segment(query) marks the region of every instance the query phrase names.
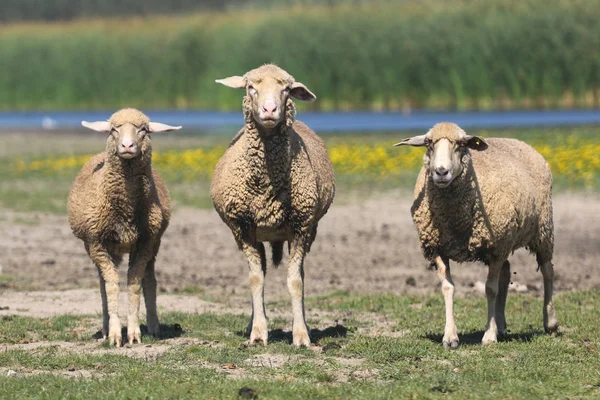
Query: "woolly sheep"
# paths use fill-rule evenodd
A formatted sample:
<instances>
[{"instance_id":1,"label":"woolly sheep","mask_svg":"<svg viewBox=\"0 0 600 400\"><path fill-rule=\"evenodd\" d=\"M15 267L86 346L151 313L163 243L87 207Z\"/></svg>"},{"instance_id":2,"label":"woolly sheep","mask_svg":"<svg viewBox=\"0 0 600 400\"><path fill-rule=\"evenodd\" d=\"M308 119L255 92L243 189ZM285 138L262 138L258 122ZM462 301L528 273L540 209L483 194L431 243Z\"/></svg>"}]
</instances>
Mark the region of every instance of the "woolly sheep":
<instances>
[{"instance_id":1,"label":"woolly sheep","mask_svg":"<svg viewBox=\"0 0 600 400\"><path fill-rule=\"evenodd\" d=\"M504 334L506 327L505 306L510 276L510 265L507 258L515 250L525 246L535 255L544 280L544 299L543 318L546 331L555 331L558 325L552 300L553 282L553 225L551 191L552 177L550 169L543 157L530 146L518 140L505 138L490 138L485 141L478 137L468 135L454 123L438 123L427 134L406 139L395 145L427 146L424 163L417 180L414 193L415 200L411 209L425 258L437 267L446 306L446 323L443 343L445 347L457 347L459 342L453 312L454 285L450 274L449 259L460 262L481 260L489 267L485 290L488 304L488 321L482 344L496 343L498 334Z\"/></svg>"},{"instance_id":2,"label":"woolly sheep","mask_svg":"<svg viewBox=\"0 0 600 400\"><path fill-rule=\"evenodd\" d=\"M170 216L170 198L166 187L151 165L152 152L150 133L177 130L181 128L150 121L146 115L136 109L122 109L112 115L108 121L82 122L83 126L96 131L109 133L105 151L93 157L82 167L71 189L68 201L68 219L74 235L83 241L87 252L98 269L101 289L103 317L102 334L114 345L121 346L121 325L118 313L119 280L117 268L125 252L130 254L127 278L129 309L127 329L128 343L141 342L141 334L138 317L140 298L140 292L142 285L146 304L148 333L155 335L159 334L159 323L156 307L155 259L159 249L161 237L167 227Z\"/></svg>"},{"instance_id":3,"label":"woolly sheep","mask_svg":"<svg viewBox=\"0 0 600 400\"><path fill-rule=\"evenodd\" d=\"M249 266L249 282L252 294L253 312L249 327L250 334L249 343L267 344L268 334L264 302L264 279L266 271L266 257L263 242L270 242L275 266L281 262L284 241L288 241L289 261L287 284L291 296L293 312L293 343L297 346L308 346L310 342L309 332L305 321L304 300L304 258L316 237L318 221L324 216L333 200L335 188L333 168L323 141L308 127L295 119L295 105L291 97L310 102L316 99L315 95L285 71L275 65L269 64L250 71L243 76L234 76L215 81L233 88L246 88L246 94L243 99L243 110L245 125L236 136L216 167L211 186L211 196L217 212L231 230L238 246L246 256Z\"/></svg>"}]
</instances>

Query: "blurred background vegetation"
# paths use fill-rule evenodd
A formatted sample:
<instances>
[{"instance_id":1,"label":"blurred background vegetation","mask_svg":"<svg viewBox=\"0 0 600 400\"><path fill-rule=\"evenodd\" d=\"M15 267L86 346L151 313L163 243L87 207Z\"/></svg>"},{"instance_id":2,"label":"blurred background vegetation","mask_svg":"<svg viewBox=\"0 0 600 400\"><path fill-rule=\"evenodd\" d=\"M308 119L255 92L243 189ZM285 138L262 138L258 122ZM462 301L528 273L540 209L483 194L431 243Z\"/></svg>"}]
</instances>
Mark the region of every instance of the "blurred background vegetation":
<instances>
[{"instance_id":1,"label":"blurred background vegetation","mask_svg":"<svg viewBox=\"0 0 600 400\"><path fill-rule=\"evenodd\" d=\"M597 0L499 0L495 1L455 0L288 1L262 0L173 0L3 0L0 23L0 110L48 109L114 109L124 105L145 108L191 108L239 110L241 93L215 85L214 79L244 72L266 62L276 62L310 87L320 99L309 107L324 110L370 109L375 110L403 110L419 108L472 109L587 108L600 106L600 5Z\"/></svg>"}]
</instances>

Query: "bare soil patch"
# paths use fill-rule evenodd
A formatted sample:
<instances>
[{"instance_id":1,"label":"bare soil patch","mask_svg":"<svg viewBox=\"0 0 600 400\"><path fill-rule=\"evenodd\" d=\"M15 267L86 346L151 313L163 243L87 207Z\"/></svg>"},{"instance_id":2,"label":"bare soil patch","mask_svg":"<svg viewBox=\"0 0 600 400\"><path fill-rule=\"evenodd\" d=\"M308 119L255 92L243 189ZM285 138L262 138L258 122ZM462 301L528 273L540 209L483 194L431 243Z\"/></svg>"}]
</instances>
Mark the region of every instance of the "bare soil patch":
<instances>
[{"instance_id":1,"label":"bare soil patch","mask_svg":"<svg viewBox=\"0 0 600 400\"><path fill-rule=\"evenodd\" d=\"M407 194L389 193L379 198L351 204L334 205L319 226L319 235L306 262L306 294L310 296L344 290L362 293L392 292L399 295L429 293L439 289L435 274L429 271L421 253L409 211L412 201ZM80 313L99 312L99 294L82 289L98 289L97 272L85 252L82 243L72 235L65 216L61 216L0 210L0 292L0 308L9 306L12 313L35 309L37 314L64 312L65 308L80 309ZM227 305L240 312L238 306L249 303L246 261L237 248L230 232L213 210L178 208L165 235L157 263L159 287L163 293L174 293L192 289L205 297ZM600 287L600 274L594 273L600 263L600 200L594 195L562 194L555 197L555 245L556 291ZM514 285L519 291L540 292L542 285L541 274L536 271L535 257L520 249L511 258ZM486 272L483 264L453 264L453 274L459 296L477 291L478 283L485 280ZM221 312L224 306L199 300L197 296L162 296L159 305L167 309L194 312ZM285 263L277 269L269 267L266 283L266 300L287 299L286 268ZM38 293L10 293L16 289L44 290ZM120 269L124 289L126 266L122 265Z\"/></svg>"}]
</instances>

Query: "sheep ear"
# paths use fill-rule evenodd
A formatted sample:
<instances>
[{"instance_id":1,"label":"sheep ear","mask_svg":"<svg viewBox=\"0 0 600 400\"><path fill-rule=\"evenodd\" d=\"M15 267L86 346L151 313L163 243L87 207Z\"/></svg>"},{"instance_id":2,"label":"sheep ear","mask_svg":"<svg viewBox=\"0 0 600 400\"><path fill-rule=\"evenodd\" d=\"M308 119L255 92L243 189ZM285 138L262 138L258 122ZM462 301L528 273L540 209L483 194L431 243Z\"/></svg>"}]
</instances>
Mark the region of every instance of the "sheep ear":
<instances>
[{"instance_id":1,"label":"sheep ear","mask_svg":"<svg viewBox=\"0 0 600 400\"><path fill-rule=\"evenodd\" d=\"M481 151L485 150L489 147L488 146L487 142L483 139L477 136L475 136L467 135L465 139L467 147L474 150Z\"/></svg>"},{"instance_id":2,"label":"sheep ear","mask_svg":"<svg viewBox=\"0 0 600 400\"><path fill-rule=\"evenodd\" d=\"M110 132L112 128L112 126L110 122L106 121L100 121L92 122L82 121L81 124L85 127L95 131L102 132Z\"/></svg>"},{"instance_id":3,"label":"sheep ear","mask_svg":"<svg viewBox=\"0 0 600 400\"><path fill-rule=\"evenodd\" d=\"M157 122L149 122L148 125L148 131L151 132L165 132L179 130L183 127L179 126L172 126Z\"/></svg>"},{"instance_id":4,"label":"sheep ear","mask_svg":"<svg viewBox=\"0 0 600 400\"><path fill-rule=\"evenodd\" d=\"M246 87L246 80L244 77L238 76L233 76L222 79L218 79L214 82L222 84L231 88L235 88L237 89Z\"/></svg>"},{"instance_id":5,"label":"sheep ear","mask_svg":"<svg viewBox=\"0 0 600 400\"><path fill-rule=\"evenodd\" d=\"M294 82L291 86L290 95L295 98L302 101L307 102L314 102L317 98L305 85L299 82Z\"/></svg>"},{"instance_id":6,"label":"sheep ear","mask_svg":"<svg viewBox=\"0 0 600 400\"><path fill-rule=\"evenodd\" d=\"M425 134L423 135L416 136L408 138L407 138L393 145L394 146L399 146L408 145L416 147L424 146L426 145L425 140L427 135Z\"/></svg>"}]
</instances>

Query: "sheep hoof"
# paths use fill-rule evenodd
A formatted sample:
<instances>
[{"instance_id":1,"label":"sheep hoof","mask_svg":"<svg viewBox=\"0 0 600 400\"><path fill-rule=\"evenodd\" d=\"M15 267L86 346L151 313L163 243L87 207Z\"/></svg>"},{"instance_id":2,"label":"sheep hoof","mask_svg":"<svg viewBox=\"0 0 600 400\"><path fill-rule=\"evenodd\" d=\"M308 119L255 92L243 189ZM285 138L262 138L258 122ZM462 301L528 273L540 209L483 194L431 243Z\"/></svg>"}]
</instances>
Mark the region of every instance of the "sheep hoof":
<instances>
[{"instance_id":1,"label":"sheep hoof","mask_svg":"<svg viewBox=\"0 0 600 400\"><path fill-rule=\"evenodd\" d=\"M130 329L128 326L128 342L131 346L132 345L137 341L137 343L142 343L141 338L141 331L139 325L135 327Z\"/></svg>"},{"instance_id":2,"label":"sheep hoof","mask_svg":"<svg viewBox=\"0 0 600 400\"><path fill-rule=\"evenodd\" d=\"M545 327L545 332L549 334L554 334L558 332L559 325L555 320L554 324L550 325Z\"/></svg>"},{"instance_id":3,"label":"sheep hoof","mask_svg":"<svg viewBox=\"0 0 600 400\"><path fill-rule=\"evenodd\" d=\"M486 331L483 337L482 342L483 345L487 345L495 343L497 343L497 334L493 332L487 331Z\"/></svg>"},{"instance_id":4,"label":"sheep hoof","mask_svg":"<svg viewBox=\"0 0 600 400\"><path fill-rule=\"evenodd\" d=\"M160 331L160 325L158 321L154 322L147 322L147 328L148 334L149 334L155 337L159 337Z\"/></svg>"},{"instance_id":5,"label":"sheep hoof","mask_svg":"<svg viewBox=\"0 0 600 400\"><path fill-rule=\"evenodd\" d=\"M293 344L298 347L310 347L311 342L307 330L300 332L293 332Z\"/></svg>"},{"instance_id":6,"label":"sheep hoof","mask_svg":"<svg viewBox=\"0 0 600 400\"><path fill-rule=\"evenodd\" d=\"M448 340L443 340L443 347L446 349L455 349L459 347L459 340L457 337L456 339Z\"/></svg>"},{"instance_id":7,"label":"sheep hoof","mask_svg":"<svg viewBox=\"0 0 600 400\"><path fill-rule=\"evenodd\" d=\"M254 329L251 334L250 337L248 344L251 346L254 345L259 345L266 346L268 342L268 333L266 330Z\"/></svg>"},{"instance_id":8,"label":"sheep hoof","mask_svg":"<svg viewBox=\"0 0 600 400\"><path fill-rule=\"evenodd\" d=\"M260 338L256 338L254 339L250 339L248 342L247 346L263 346L263 347L267 345L267 341L264 340Z\"/></svg>"},{"instance_id":9,"label":"sheep hoof","mask_svg":"<svg viewBox=\"0 0 600 400\"><path fill-rule=\"evenodd\" d=\"M121 347L122 343L122 338L121 333L119 328L119 331L110 331L108 335L108 338L110 345L114 345L116 347Z\"/></svg>"}]
</instances>

